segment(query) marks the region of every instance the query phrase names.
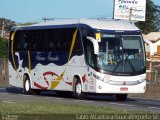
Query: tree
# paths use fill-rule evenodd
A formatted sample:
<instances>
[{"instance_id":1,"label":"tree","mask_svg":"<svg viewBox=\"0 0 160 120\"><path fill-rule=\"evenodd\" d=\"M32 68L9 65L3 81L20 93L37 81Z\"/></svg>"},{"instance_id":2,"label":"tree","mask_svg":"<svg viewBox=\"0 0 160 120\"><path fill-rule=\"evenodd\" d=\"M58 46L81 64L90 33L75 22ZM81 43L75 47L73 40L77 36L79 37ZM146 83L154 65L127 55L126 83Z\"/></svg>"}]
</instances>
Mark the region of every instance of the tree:
<instances>
[{"instance_id":1,"label":"tree","mask_svg":"<svg viewBox=\"0 0 160 120\"><path fill-rule=\"evenodd\" d=\"M0 30L4 20L4 24L5 28L4 30L8 32L8 30L9 32L11 28L16 25L15 21L10 20L5 18L0 18Z\"/></svg>"},{"instance_id":2,"label":"tree","mask_svg":"<svg viewBox=\"0 0 160 120\"><path fill-rule=\"evenodd\" d=\"M0 58L6 58L8 55L7 42L8 41L4 38L1 38L0 36Z\"/></svg>"},{"instance_id":3,"label":"tree","mask_svg":"<svg viewBox=\"0 0 160 120\"><path fill-rule=\"evenodd\" d=\"M160 17L160 6L154 4L153 1L149 0L147 0L146 3L146 21L144 22L139 22L135 23L137 27L139 27L142 31L144 34L148 34L150 32L156 32L160 30L160 19L159 21Z\"/></svg>"},{"instance_id":4,"label":"tree","mask_svg":"<svg viewBox=\"0 0 160 120\"><path fill-rule=\"evenodd\" d=\"M27 26L32 25L38 23L36 22L28 22L24 23L20 23L17 25L22 26Z\"/></svg>"}]
</instances>

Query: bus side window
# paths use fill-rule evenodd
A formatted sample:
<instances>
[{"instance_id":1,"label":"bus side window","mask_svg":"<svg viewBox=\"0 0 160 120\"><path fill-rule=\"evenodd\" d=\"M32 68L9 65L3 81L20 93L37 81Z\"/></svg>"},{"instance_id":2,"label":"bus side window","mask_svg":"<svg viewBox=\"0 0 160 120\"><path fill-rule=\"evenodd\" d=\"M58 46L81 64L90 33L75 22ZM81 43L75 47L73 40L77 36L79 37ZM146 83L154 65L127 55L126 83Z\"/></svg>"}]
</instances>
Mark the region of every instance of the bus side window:
<instances>
[{"instance_id":1,"label":"bus side window","mask_svg":"<svg viewBox=\"0 0 160 120\"><path fill-rule=\"evenodd\" d=\"M69 29L60 29L57 33L57 37L56 42L55 42L57 46L57 50L68 51L70 50L72 41L73 33L74 32L72 28L67 28Z\"/></svg>"},{"instance_id":2,"label":"bus side window","mask_svg":"<svg viewBox=\"0 0 160 120\"><path fill-rule=\"evenodd\" d=\"M49 31L48 35L46 31L47 36L46 34L45 37L46 44L45 45L45 49L50 51L55 50L55 43L54 39L55 33L51 31Z\"/></svg>"},{"instance_id":3,"label":"bus side window","mask_svg":"<svg viewBox=\"0 0 160 120\"><path fill-rule=\"evenodd\" d=\"M14 50L17 51L23 51L24 50L24 46L25 42L24 32L20 31L17 31L15 36L14 43Z\"/></svg>"},{"instance_id":4,"label":"bus side window","mask_svg":"<svg viewBox=\"0 0 160 120\"><path fill-rule=\"evenodd\" d=\"M32 45L33 47L32 41L33 43L33 37L32 39L33 34L32 36L33 33L29 31L27 32L26 32L24 36L25 36L25 41L24 50L33 50Z\"/></svg>"},{"instance_id":5,"label":"bus side window","mask_svg":"<svg viewBox=\"0 0 160 120\"><path fill-rule=\"evenodd\" d=\"M55 48L54 40L53 42L52 40L49 42L49 46L48 50L54 50Z\"/></svg>"},{"instance_id":6,"label":"bus side window","mask_svg":"<svg viewBox=\"0 0 160 120\"><path fill-rule=\"evenodd\" d=\"M74 30L75 29L71 28L67 30L66 33L66 50L69 51L71 47L73 35L74 34Z\"/></svg>"},{"instance_id":7,"label":"bus side window","mask_svg":"<svg viewBox=\"0 0 160 120\"><path fill-rule=\"evenodd\" d=\"M57 39L56 44L57 42L56 47L57 45L57 50L63 50L62 46L64 35L64 31L63 30L59 30L57 33Z\"/></svg>"},{"instance_id":8,"label":"bus side window","mask_svg":"<svg viewBox=\"0 0 160 120\"><path fill-rule=\"evenodd\" d=\"M27 50L28 45L26 35L26 33L24 33L24 50Z\"/></svg>"},{"instance_id":9,"label":"bus side window","mask_svg":"<svg viewBox=\"0 0 160 120\"><path fill-rule=\"evenodd\" d=\"M75 42L74 48L73 51L74 52L76 53L74 54L78 53L76 54L82 53L82 46L81 42L80 31L78 29L77 36Z\"/></svg>"}]
</instances>

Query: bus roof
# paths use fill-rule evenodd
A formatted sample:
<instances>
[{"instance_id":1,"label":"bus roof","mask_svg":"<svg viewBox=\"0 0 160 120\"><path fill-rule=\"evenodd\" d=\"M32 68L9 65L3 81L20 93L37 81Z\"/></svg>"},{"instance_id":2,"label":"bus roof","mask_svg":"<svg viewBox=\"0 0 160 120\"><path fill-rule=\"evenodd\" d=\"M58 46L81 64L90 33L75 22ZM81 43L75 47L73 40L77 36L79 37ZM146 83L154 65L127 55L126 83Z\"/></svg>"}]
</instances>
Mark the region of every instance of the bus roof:
<instances>
[{"instance_id":1,"label":"bus roof","mask_svg":"<svg viewBox=\"0 0 160 120\"><path fill-rule=\"evenodd\" d=\"M135 25L130 23L130 22L123 20L104 19L91 19L84 18L80 19L56 19L52 21L45 22L36 24L29 26L18 26L24 30L41 29L47 29L47 28L49 29L59 27L57 28L61 27L61 28L69 26L74 26L85 25L90 27L94 29L105 30L115 30L132 31L137 31L139 30ZM15 27L11 30L13 30L18 27Z\"/></svg>"}]
</instances>

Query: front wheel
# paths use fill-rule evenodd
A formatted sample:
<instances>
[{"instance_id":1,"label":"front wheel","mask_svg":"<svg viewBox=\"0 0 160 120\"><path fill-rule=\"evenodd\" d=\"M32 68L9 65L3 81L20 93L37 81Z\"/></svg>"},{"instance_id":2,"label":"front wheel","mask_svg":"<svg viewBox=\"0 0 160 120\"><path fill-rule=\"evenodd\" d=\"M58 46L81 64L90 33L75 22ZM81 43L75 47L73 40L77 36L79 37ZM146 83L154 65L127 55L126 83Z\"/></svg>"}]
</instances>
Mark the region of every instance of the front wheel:
<instances>
[{"instance_id":1,"label":"front wheel","mask_svg":"<svg viewBox=\"0 0 160 120\"><path fill-rule=\"evenodd\" d=\"M77 81L75 85L75 94L76 98L80 99L84 99L85 97L85 93L82 92L82 85L80 81L81 80L77 80Z\"/></svg>"},{"instance_id":2,"label":"front wheel","mask_svg":"<svg viewBox=\"0 0 160 120\"><path fill-rule=\"evenodd\" d=\"M127 97L127 94L119 94L117 95L116 96L117 100L120 101L126 101Z\"/></svg>"}]
</instances>

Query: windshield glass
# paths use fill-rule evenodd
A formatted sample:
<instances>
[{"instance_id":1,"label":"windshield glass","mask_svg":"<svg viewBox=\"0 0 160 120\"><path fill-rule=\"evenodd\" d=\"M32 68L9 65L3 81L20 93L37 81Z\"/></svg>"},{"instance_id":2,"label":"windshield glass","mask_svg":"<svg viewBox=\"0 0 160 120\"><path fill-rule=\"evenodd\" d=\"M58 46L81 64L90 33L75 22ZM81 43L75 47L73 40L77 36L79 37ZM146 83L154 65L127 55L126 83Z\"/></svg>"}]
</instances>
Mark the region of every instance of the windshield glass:
<instances>
[{"instance_id":1,"label":"windshield glass","mask_svg":"<svg viewBox=\"0 0 160 120\"><path fill-rule=\"evenodd\" d=\"M99 41L99 53L97 59L97 67L105 71L114 72L125 73L136 72L141 71L145 69L145 55L144 51L143 42L141 36L127 35L114 35L102 34L102 38L100 43Z\"/></svg>"}]
</instances>

